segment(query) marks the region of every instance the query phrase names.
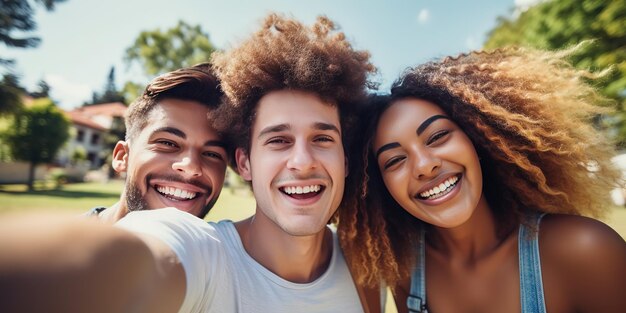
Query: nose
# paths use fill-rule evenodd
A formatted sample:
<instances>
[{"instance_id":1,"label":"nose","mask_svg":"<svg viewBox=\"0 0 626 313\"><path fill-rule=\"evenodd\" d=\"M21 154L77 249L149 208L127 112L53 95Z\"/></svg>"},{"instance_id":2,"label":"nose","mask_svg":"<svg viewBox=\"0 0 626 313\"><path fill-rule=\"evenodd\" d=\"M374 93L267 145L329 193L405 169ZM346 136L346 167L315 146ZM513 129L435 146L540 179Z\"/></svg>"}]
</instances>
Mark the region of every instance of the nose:
<instances>
[{"instance_id":1,"label":"nose","mask_svg":"<svg viewBox=\"0 0 626 313\"><path fill-rule=\"evenodd\" d=\"M296 143L293 147L290 153L289 158L287 162L287 166L290 170L294 170L300 172L305 172L312 169L316 168L316 158L312 152L310 146L304 143Z\"/></svg>"},{"instance_id":2,"label":"nose","mask_svg":"<svg viewBox=\"0 0 626 313\"><path fill-rule=\"evenodd\" d=\"M181 157L172 164L172 168L178 172L185 175L195 177L202 175L202 170L200 156L196 153L191 152L180 156Z\"/></svg>"},{"instance_id":3,"label":"nose","mask_svg":"<svg viewBox=\"0 0 626 313\"><path fill-rule=\"evenodd\" d=\"M424 179L429 178L437 174L437 173L441 167L441 159L426 148L424 148L417 151L411 155L412 161L412 174L414 178L419 179Z\"/></svg>"}]
</instances>

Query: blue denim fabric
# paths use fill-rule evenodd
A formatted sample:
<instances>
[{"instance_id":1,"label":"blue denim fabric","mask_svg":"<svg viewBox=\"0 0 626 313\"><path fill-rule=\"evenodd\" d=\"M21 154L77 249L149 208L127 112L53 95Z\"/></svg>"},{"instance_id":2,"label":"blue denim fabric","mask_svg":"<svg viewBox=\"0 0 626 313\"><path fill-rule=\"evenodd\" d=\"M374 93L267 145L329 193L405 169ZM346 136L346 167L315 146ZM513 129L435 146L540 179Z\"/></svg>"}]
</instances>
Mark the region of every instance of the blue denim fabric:
<instances>
[{"instance_id":1,"label":"blue denim fabric","mask_svg":"<svg viewBox=\"0 0 626 313\"><path fill-rule=\"evenodd\" d=\"M425 278L425 230L422 228L419 239L418 246L417 264L412 273L411 282L411 289L410 294L407 299L407 304L409 312L414 313L427 313L426 304L426 298L425 291L426 293Z\"/></svg>"},{"instance_id":2,"label":"blue denim fabric","mask_svg":"<svg viewBox=\"0 0 626 313\"><path fill-rule=\"evenodd\" d=\"M518 236L519 263L520 279L520 299L522 308L521 313L546 313L544 294L542 280L538 241L538 236L539 224L544 214L538 214L533 216L531 222L535 222L537 233L523 224L520 224ZM418 245L418 250L417 263L412 273L411 282L411 290L407 302L409 312L422 313L427 313L426 302L425 267L425 240L424 232L422 229Z\"/></svg>"},{"instance_id":3,"label":"blue denim fabric","mask_svg":"<svg viewBox=\"0 0 626 313\"><path fill-rule=\"evenodd\" d=\"M534 216L534 219L536 232L522 224L520 227L518 237L519 260L520 282L520 299L522 307L522 313L546 313L545 301L544 296L539 250L538 237L539 223L544 214Z\"/></svg>"}]
</instances>

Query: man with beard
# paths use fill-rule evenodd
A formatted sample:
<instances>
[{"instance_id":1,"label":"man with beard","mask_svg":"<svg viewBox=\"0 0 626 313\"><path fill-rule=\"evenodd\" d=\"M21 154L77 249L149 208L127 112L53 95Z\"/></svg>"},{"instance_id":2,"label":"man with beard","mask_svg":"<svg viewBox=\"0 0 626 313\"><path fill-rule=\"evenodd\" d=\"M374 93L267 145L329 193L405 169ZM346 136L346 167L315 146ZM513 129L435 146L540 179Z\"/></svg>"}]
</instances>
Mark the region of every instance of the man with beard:
<instances>
[{"instance_id":1,"label":"man with beard","mask_svg":"<svg viewBox=\"0 0 626 313\"><path fill-rule=\"evenodd\" d=\"M208 63L204 63L192 67L180 69L157 77L147 86L142 96L130 105L126 113L125 122L127 133L124 141L119 141L114 148L112 166L115 171L127 174L125 187L119 202L108 208L100 207L92 209L87 215L98 216L102 222L113 223L125 216L128 212L168 207L173 207L202 218L207 214L217 199L223 185L228 154L226 144L222 137L212 126L208 119L208 113L218 107L222 93Z\"/></svg>"}]
</instances>

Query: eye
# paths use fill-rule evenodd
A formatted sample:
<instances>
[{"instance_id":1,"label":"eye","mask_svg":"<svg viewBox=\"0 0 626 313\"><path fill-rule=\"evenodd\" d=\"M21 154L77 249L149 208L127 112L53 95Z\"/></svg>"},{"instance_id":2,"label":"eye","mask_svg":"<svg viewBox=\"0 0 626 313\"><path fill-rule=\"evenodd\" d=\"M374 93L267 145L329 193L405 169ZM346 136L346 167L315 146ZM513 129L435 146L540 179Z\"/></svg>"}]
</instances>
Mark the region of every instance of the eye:
<instances>
[{"instance_id":1,"label":"eye","mask_svg":"<svg viewBox=\"0 0 626 313\"><path fill-rule=\"evenodd\" d=\"M395 156L397 157L393 157L385 162L383 166L383 169L386 170L398 164L406 158L405 156Z\"/></svg>"},{"instance_id":2,"label":"eye","mask_svg":"<svg viewBox=\"0 0 626 313\"><path fill-rule=\"evenodd\" d=\"M211 158L219 160L224 160L224 156L221 154L217 152L211 151L206 151L201 154L205 157Z\"/></svg>"},{"instance_id":3,"label":"eye","mask_svg":"<svg viewBox=\"0 0 626 313\"><path fill-rule=\"evenodd\" d=\"M161 145L173 148L175 148L179 146L174 142L173 141L160 139L155 141L158 145Z\"/></svg>"},{"instance_id":4,"label":"eye","mask_svg":"<svg viewBox=\"0 0 626 313\"><path fill-rule=\"evenodd\" d=\"M267 146L268 145L281 145L288 144L289 142L288 140L283 137L273 137L266 141Z\"/></svg>"},{"instance_id":5,"label":"eye","mask_svg":"<svg viewBox=\"0 0 626 313\"><path fill-rule=\"evenodd\" d=\"M315 141L318 142L332 142L336 141L330 136L327 136L325 135L323 136L319 136L315 138Z\"/></svg>"},{"instance_id":6,"label":"eye","mask_svg":"<svg viewBox=\"0 0 626 313\"><path fill-rule=\"evenodd\" d=\"M446 137L451 132L447 130L443 130L435 133L428 139L427 144L428 145L435 144L437 143Z\"/></svg>"}]
</instances>

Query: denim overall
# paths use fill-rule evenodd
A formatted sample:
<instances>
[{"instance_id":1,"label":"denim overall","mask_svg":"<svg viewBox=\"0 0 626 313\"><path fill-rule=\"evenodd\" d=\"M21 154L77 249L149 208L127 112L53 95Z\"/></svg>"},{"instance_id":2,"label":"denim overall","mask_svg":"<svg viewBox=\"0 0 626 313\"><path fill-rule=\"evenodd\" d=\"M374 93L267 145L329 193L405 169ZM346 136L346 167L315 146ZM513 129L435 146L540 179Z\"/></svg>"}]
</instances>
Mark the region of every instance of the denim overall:
<instances>
[{"instance_id":1,"label":"denim overall","mask_svg":"<svg viewBox=\"0 0 626 313\"><path fill-rule=\"evenodd\" d=\"M518 238L519 261L520 283L520 300L522 308L521 313L546 313L542 280L538 241L538 235L526 226L520 223ZM422 229L418 244L418 257L416 267L412 273L410 294L407 299L407 305L410 313L427 313L425 279L425 240L424 232ZM544 214L538 214L532 217L535 227L538 233L540 221Z\"/></svg>"}]
</instances>

